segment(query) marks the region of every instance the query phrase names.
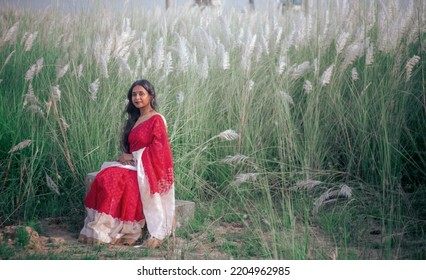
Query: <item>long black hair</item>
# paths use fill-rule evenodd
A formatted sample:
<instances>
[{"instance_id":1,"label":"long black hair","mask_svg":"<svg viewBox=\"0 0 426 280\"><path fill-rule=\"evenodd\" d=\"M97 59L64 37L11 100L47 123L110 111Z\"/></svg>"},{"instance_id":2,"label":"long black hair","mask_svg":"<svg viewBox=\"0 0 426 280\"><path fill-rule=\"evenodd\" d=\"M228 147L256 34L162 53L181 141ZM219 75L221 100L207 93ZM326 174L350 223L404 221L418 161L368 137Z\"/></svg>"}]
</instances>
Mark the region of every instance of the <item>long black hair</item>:
<instances>
[{"instance_id":1,"label":"long black hair","mask_svg":"<svg viewBox=\"0 0 426 280\"><path fill-rule=\"evenodd\" d=\"M138 85L143 87L148 93L150 97L150 104L153 110L157 110L157 99L155 89L153 85L149 81L141 79L143 80L138 80L133 83L128 91L127 96L128 102L125 111L128 115L127 121L124 127L121 139L121 147L122 151L126 153L130 153L130 148L129 144L128 137L130 133L137 120L140 116L140 110L134 106L132 100L132 96L133 88Z\"/></svg>"}]
</instances>

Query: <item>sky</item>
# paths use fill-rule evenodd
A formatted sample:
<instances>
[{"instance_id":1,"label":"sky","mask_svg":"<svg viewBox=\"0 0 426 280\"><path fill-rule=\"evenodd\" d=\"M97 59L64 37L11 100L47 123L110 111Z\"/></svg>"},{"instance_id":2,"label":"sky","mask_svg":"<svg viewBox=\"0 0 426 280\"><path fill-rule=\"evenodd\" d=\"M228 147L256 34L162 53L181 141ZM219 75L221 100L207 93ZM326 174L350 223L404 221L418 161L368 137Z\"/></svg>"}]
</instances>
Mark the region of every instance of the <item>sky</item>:
<instances>
[{"instance_id":1,"label":"sky","mask_svg":"<svg viewBox=\"0 0 426 280\"><path fill-rule=\"evenodd\" d=\"M165 0L0 0L0 8L8 5L12 5L22 7L28 7L34 9L44 9L50 6L56 6L66 11L81 10L79 9L88 3L106 3L106 6L115 9L120 9L125 2L126 2L133 7L142 7L146 9L152 9L156 7L165 8ZM238 10L241 10L249 7L248 0L213 0L222 2L223 8L234 8ZM254 0L256 10L263 11L272 5L276 6L279 0ZM179 7L192 4L194 0L171 0L172 7ZM383 4L389 1L396 1L400 3L401 7L405 7L409 0L365 0L368 1L377 1ZM323 0L319 2L318 0L311 0L314 8L318 3L329 3L329 1L356 1L354 0ZM420 0L425 2L426 0ZM308 0L301 0L306 1Z\"/></svg>"},{"instance_id":2,"label":"sky","mask_svg":"<svg viewBox=\"0 0 426 280\"><path fill-rule=\"evenodd\" d=\"M17 5L23 7L27 7L39 9L43 9L51 5L55 6L58 5L61 7L66 9L76 7L80 7L83 3L87 3L87 0L0 0L0 7L3 5ZM147 8L153 8L157 6L164 8L165 6L165 0L128 0L128 2L133 3L138 3L138 5L142 5ZM241 9L248 6L248 0L222 0L224 7L233 7L239 9ZM255 0L255 4L257 9L261 9L265 8L268 3L276 3L277 0ZM193 0L171 0L172 4L172 7L186 4L193 3ZM103 2L112 2L114 7L120 7L125 0L103 0Z\"/></svg>"}]
</instances>

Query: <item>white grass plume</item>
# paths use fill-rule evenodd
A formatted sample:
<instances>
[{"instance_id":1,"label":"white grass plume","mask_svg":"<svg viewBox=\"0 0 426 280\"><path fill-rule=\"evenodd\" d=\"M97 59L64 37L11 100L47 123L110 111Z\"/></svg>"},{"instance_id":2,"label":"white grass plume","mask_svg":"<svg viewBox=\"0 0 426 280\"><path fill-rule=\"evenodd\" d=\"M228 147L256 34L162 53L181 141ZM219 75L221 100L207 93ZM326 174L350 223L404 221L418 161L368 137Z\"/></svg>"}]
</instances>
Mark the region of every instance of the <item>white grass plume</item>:
<instances>
[{"instance_id":1,"label":"white grass plume","mask_svg":"<svg viewBox=\"0 0 426 280\"><path fill-rule=\"evenodd\" d=\"M177 50L179 58L179 69L185 73L189 70L190 56L187 45L187 43L186 39L178 34L177 33L178 43Z\"/></svg>"},{"instance_id":2,"label":"white grass plume","mask_svg":"<svg viewBox=\"0 0 426 280\"><path fill-rule=\"evenodd\" d=\"M141 56L137 53L136 52L137 60L136 58L136 62L133 72L133 77L139 77L139 72L142 61Z\"/></svg>"},{"instance_id":3,"label":"white grass plume","mask_svg":"<svg viewBox=\"0 0 426 280\"><path fill-rule=\"evenodd\" d=\"M286 56L282 55L279 56L277 71L280 76L284 71L286 66L286 60L287 60Z\"/></svg>"},{"instance_id":4,"label":"white grass plume","mask_svg":"<svg viewBox=\"0 0 426 280\"><path fill-rule=\"evenodd\" d=\"M27 71L25 75L25 80L28 81L32 81L35 75L36 69L36 64L32 64L34 65L31 65L29 69Z\"/></svg>"},{"instance_id":5,"label":"white grass plume","mask_svg":"<svg viewBox=\"0 0 426 280\"><path fill-rule=\"evenodd\" d=\"M344 184L340 186L340 190L338 192L338 197L350 199L352 196L352 190L348 185Z\"/></svg>"},{"instance_id":6,"label":"white grass plume","mask_svg":"<svg viewBox=\"0 0 426 280\"><path fill-rule=\"evenodd\" d=\"M54 192L59 195L60 194L59 189L59 188L55 182L53 181L51 177L46 174L48 173L45 173L46 177L46 181L47 185L49 188L50 189Z\"/></svg>"},{"instance_id":7,"label":"white grass plume","mask_svg":"<svg viewBox=\"0 0 426 280\"><path fill-rule=\"evenodd\" d=\"M99 78L97 79L89 85L90 98L94 101L97 99L97 93L99 88L100 82L99 83Z\"/></svg>"},{"instance_id":8,"label":"white grass plume","mask_svg":"<svg viewBox=\"0 0 426 280\"><path fill-rule=\"evenodd\" d=\"M38 103L38 99L37 98L34 94L34 92L32 84L30 83L29 85L27 94L24 95L24 99L23 106L24 108L29 104L33 105Z\"/></svg>"},{"instance_id":9,"label":"white grass plume","mask_svg":"<svg viewBox=\"0 0 426 280\"><path fill-rule=\"evenodd\" d=\"M16 41L17 34L19 27L19 21L18 21L7 31L3 39L2 38L2 43L10 42L10 44L14 44Z\"/></svg>"},{"instance_id":10,"label":"white grass plume","mask_svg":"<svg viewBox=\"0 0 426 280\"><path fill-rule=\"evenodd\" d=\"M414 66L420 61L420 57L416 55L415 55L407 61L406 66L406 81L409 81L411 77Z\"/></svg>"},{"instance_id":11,"label":"white grass plume","mask_svg":"<svg viewBox=\"0 0 426 280\"><path fill-rule=\"evenodd\" d=\"M26 52L30 51L36 38L37 38L38 33L36 30L36 32L29 34L28 37L25 42L25 52Z\"/></svg>"},{"instance_id":12,"label":"white grass plume","mask_svg":"<svg viewBox=\"0 0 426 280\"><path fill-rule=\"evenodd\" d=\"M320 84L324 86L330 83L330 82L334 67L334 64L332 64L325 70L320 79Z\"/></svg>"},{"instance_id":13,"label":"white grass plume","mask_svg":"<svg viewBox=\"0 0 426 280\"><path fill-rule=\"evenodd\" d=\"M356 67L353 67L351 71L351 76L353 81L355 81L359 79L358 75L358 71L357 71Z\"/></svg>"},{"instance_id":14,"label":"white grass plume","mask_svg":"<svg viewBox=\"0 0 426 280\"><path fill-rule=\"evenodd\" d=\"M205 56L201 65L200 74L202 79L207 79L209 74L209 67L208 60L207 56Z\"/></svg>"},{"instance_id":15,"label":"white grass plume","mask_svg":"<svg viewBox=\"0 0 426 280\"><path fill-rule=\"evenodd\" d=\"M233 183L238 185L245 182L249 181L253 181L256 180L259 174L260 173L240 173L234 177L234 179Z\"/></svg>"},{"instance_id":16,"label":"white grass plume","mask_svg":"<svg viewBox=\"0 0 426 280\"><path fill-rule=\"evenodd\" d=\"M245 45L245 47L242 54L242 65L244 70L248 71L251 67L251 61L253 52L256 45L257 37L256 33L252 36L247 38L247 42Z\"/></svg>"},{"instance_id":17,"label":"white grass plume","mask_svg":"<svg viewBox=\"0 0 426 280\"><path fill-rule=\"evenodd\" d=\"M330 44L329 42L331 38L329 30L330 24L330 11L327 9L326 11L324 25L322 34L319 35L319 40L320 48L325 48Z\"/></svg>"},{"instance_id":18,"label":"white grass plume","mask_svg":"<svg viewBox=\"0 0 426 280\"><path fill-rule=\"evenodd\" d=\"M114 44L114 33L111 33L108 37L105 43L102 47L103 53L102 51L102 56L106 62L107 64L110 60L112 51Z\"/></svg>"},{"instance_id":19,"label":"white grass plume","mask_svg":"<svg viewBox=\"0 0 426 280\"><path fill-rule=\"evenodd\" d=\"M323 182L317 180L307 179L308 180L298 181L296 184L296 189L300 189L310 191L314 189L317 186L323 183Z\"/></svg>"},{"instance_id":20,"label":"white grass plume","mask_svg":"<svg viewBox=\"0 0 426 280\"><path fill-rule=\"evenodd\" d=\"M248 90L249 92L252 91L255 84L253 80L250 79L248 82Z\"/></svg>"},{"instance_id":21,"label":"white grass plume","mask_svg":"<svg viewBox=\"0 0 426 280\"><path fill-rule=\"evenodd\" d=\"M142 69L141 74L142 76L146 76L148 72L152 67L152 61L150 58L145 62L147 63L142 63Z\"/></svg>"},{"instance_id":22,"label":"white grass plume","mask_svg":"<svg viewBox=\"0 0 426 280\"><path fill-rule=\"evenodd\" d=\"M61 117L60 120L62 124L62 128L63 127L65 131L69 128L69 125L63 117Z\"/></svg>"},{"instance_id":23,"label":"white grass plume","mask_svg":"<svg viewBox=\"0 0 426 280\"><path fill-rule=\"evenodd\" d=\"M232 40L233 35L230 27L228 22L225 20L227 20L224 16L220 16L219 19L221 27L221 29L227 43L230 43L230 40Z\"/></svg>"},{"instance_id":24,"label":"white grass plume","mask_svg":"<svg viewBox=\"0 0 426 280\"><path fill-rule=\"evenodd\" d=\"M221 160L221 162L229 164L239 164L243 163L249 159L249 157L239 154L237 154L232 156L230 155L226 156L225 158Z\"/></svg>"},{"instance_id":25,"label":"white grass plume","mask_svg":"<svg viewBox=\"0 0 426 280\"><path fill-rule=\"evenodd\" d=\"M80 64L73 70L72 75L76 76L77 78L81 78L83 75L83 64Z\"/></svg>"},{"instance_id":26,"label":"white grass plume","mask_svg":"<svg viewBox=\"0 0 426 280\"><path fill-rule=\"evenodd\" d=\"M310 68L310 62L308 61L304 61L304 62L300 64L293 68L293 69L291 72L291 77L294 79L296 79L300 77L306 73Z\"/></svg>"},{"instance_id":27,"label":"white grass plume","mask_svg":"<svg viewBox=\"0 0 426 280\"><path fill-rule=\"evenodd\" d=\"M57 59L56 64L56 79L58 80L64 76L67 72L69 68L70 64L68 62L68 58L69 56L67 52L63 58L61 58Z\"/></svg>"},{"instance_id":28,"label":"white grass plume","mask_svg":"<svg viewBox=\"0 0 426 280\"><path fill-rule=\"evenodd\" d=\"M40 58L36 61L36 70L35 75L38 75L41 71L43 67L44 62L44 58L42 57Z\"/></svg>"},{"instance_id":29,"label":"white grass plume","mask_svg":"<svg viewBox=\"0 0 426 280\"><path fill-rule=\"evenodd\" d=\"M25 75L25 80L28 81L32 81L36 75L38 75L41 71L43 67L44 60L42 56L41 58L39 58L35 64L31 65L31 66L27 71Z\"/></svg>"},{"instance_id":30,"label":"white grass plume","mask_svg":"<svg viewBox=\"0 0 426 280\"><path fill-rule=\"evenodd\" d=\"M65 64L62 68L58 68L58 71L56 73L56 80L58 80L64 76L68 71L69 66L70 67L69 63Z\"/></svg>"},{"instance_id":31,"label":"white grass plume","mask_svg":"<svg viewBox=\"0 0 426 280\"><path fill-rule=\"evenodd\" d=\"M167 76L171 73L173 72L173 61L171 52L168 52L165 59L164 64L164 70L165 76Z\"/></svg>"},{"instance_id":32,"label":"white grass plume","mask_svg":"<svg viewBox=\"0 0 426 280\"><path fill-rule=\"evenodd\" d=\"M323 193L322 193L320 197L316 199L315 203L314 201L313 213L316 214L318 213L320 208L325 205L335 203L340 200L343 199L351 199L352 197L352 190L348 185L344 184L342 184L338 190L334 190L328 189Z\"/></svg>"},{"instance_id":33,"label":"white grass plume","mask_svg":"<svg viewBox=\"0 0 426 280\"><path fill-rule=\"evenodd\" d=\"M17 151L21 150L30 145L31 145L32 141L28 139L26 140L25 140L19 143L10 149L8 153L13 153Z\"/></svg>"},{"instance_id":34,"label":"white grass plume","mask_svg":"<svg viewBox=\"0 0 426 280\"><path fill-rule=\"evenodd\" d=\"M240 27L239 33L236 40L236 44L239 46L243 46L244 45L243 41L244 39L245 31L243 27Z\"/></svg>"},{"instance_id":35,"label":"white grass plume","mask_svg":"<svg viewBox=\"0 0 426 280\"><path fill-rule=\"evenodd\" d=\"M346 44L349 37L349 32L342 32L339 36L336 43L336 53L339 54L342 52Z\"/></svg>"},{"instance_id":36,"label":"white grass plume","mask_svg":"<svg viewBox=\"0 0 426 280\"><path fill-rule=\"evenodd\" d=\"M312 92L313 88L312 84L309 80L305 80L303 87L304 91L308 94L310 94Z\"/></svg>"},{"instance_id":37,"label":"white grass plume","mask_svg":"<svg viewBox=\"0 0 426 280\"><path fill-rule=\"evenodd\" d=\"M374 62L374 45L373 43L369 43L366 53L366 65L372 65Z\"/></svg>"},{"instance_id":38,"label":"white grass plume","mask_svg":"<svg viewBox=\"0 0 426 280\"><path fill-rule=\"evenodd\" d=\"M52 98L56 101L60 101L61 97L61 92L59 88L59 85L55 85L57 86L52 86L51 89Z\"/></svg>"},{"instance_id":39,"label":"white grass plume","mask_svg":"<svg viewBox=\"0 0 426 280\"><path fill-rule=\"evenodd\" d=\"M99 63L99 61L102 55L102 50L103 42L102 44L100 36L97 36L92 46L93 55L97 62Z\"/></svg>"},{"instance_id":40,"label":"white grass plume","mask_svg":"<svg viewBox=\"0 0 426 280\"><path fill-rule=\"evenodd\" d=\"M320 76L319 75L319 59L317 58L315 58L312 64L313 66L313 70L316 77Z\"/></svg>"},{"instance_id":41,"label":"white grass plume","mask_svg":"<svg viewBox=\"0 0 426 280\"><path fill-rule=\"evenodd\" d=\"M268 55L269 55L269 41L267 36L265 36L261 35L261 40L260 40L262 52L263 52Z\"/></svg>"},{"instance_id":42,"label":"white grass plume","mask_svg":"<svg viewBox=\"0 0 426 280\"><path fill-rule=\"evenodd\" d=\"M46 101L44 105L45 105L46 109L46 115L48 115L50 111L52 104L52 100L48 100L50 101Z\"/></svg>"},{"instance_id":43,"label":"white grass plume","mask_svg":"<svg viewBox=\"0 0 426 280\"><path fill-rule=\"evenodd\" d=\"M33 105L30 105L26 107L26 111L27 111L40 116L40 117L44 117L45 115L43 111L40 107L40 106L36 104L31 104Z\"/></svg>"},{"instance_id":44,"label":"white grass plume","mask_svg":"<svg viewBox=\"0 0 426 280\"><path fill-rule=\"evenodd\" d=\"M130 76L132 75L132 73L129 65L125 58L121 56L116 56L116 59L118 63L119 67L119 71L121 75Z\"/></svg>"},{"instance_id":45,"label":"white grass plume","mask_svg":"<svg viewBox=\"0 0 426 280\"><path fill-rule=\"evenodd\" d=\"M230 69L230 59L229 54L225 49L225 48L221 43L219 46L221 58L222 64L222 68L223 70L227 70Z\"/></svg>"},{"instance_id":46,"label":"white grass plume","mask_svg":"<svg viewBox=\"0 0 426 280\"><path fill-rule=\"evenodd\" d=\"M181 90L178 94L177 99L177 103L180 104L178 105L183 104L185 97L185 95Z\"/></svg>"},{"instance_id":47,"label":"white grass plume","mask_svg":"<svg viewBox=\"0 0 426 280\"><path fill-rule=\"evenodd\" d=\"M106 58L105 55L101 55L98 62L101 69L102 74L104 78L109 78L108 63Z\"/></svg>"},{"instance_id":48,"label":"white grass plume","mask_svg":"<svg viewBox=\"0 0 426 280\"><path fill-rule=\"evenodd\" d=\"M198 57L197 48L194 48L190 56L189 65L190 67L191 65L195 67L198 66Z\"/></svg>"},{"instance_id":49,"label":"white grass plume","mask_svg":"<svg viewBox=\"0 0 426 280\"><path fill-rule=\"evenodd\" d=\"M294 105L294 102L292 97L287 93L283 91L280 91L280 94L283 99L285 103L292 105Z\"/></svg>"},{"instance_id":50,"label":"white grass plume","mask_svg":"<svg viewBox=\"0 0 426 280\"><path fill-rule=\"evenodd\" d=\"M28 81L32 81L37 74L40 73L40 72L43 67L43 58L39 58L36 63L30 66L30 67L25 74L25 80Z\"/></svg>"},{"instance_id":51,"label":"white grass plume","mask_svg":"<svg viewBox=\"0 0 426 280\"><path fill-rule=\"evenodd\" d=\"M282 38L282 34L283 30L282 27L277 27L279 28L276 28L275 44L275 46L278 46Z\"/></svg>"},{"instance_id":52,"label":"white grass plume","mask_svg":"<svg viewBox=\"0 0 426 280\"><path fill-rule=\"evenodd\" d=\"M218 135L219 138L226 141L232 141L238 139L239 139L240 135L238 133L231 129L229 129L222 132Z\"/></svg>"},{"instance_id":53,"label":"white grass plume","mask_svg":"<svg viewBox=\"0 0 426 280\"><path fill-rule=\"evenodd\" d=\"M155 48L155 53L153 57L153 61L154 69L156 70L160 70L163 66L165 58L164 51L164 41L163 37L160 37L157 42Z\"/></svg>"},{"instance_id":54,"label":"white grass plume","mask_svg":"<svg viewBox=\"0 0 426 280\"><path fill-rule=\"evenodd\" d=\"M25 32L22 37L21 40L21 45L24 46L25 46L25 43L27 39L29 34L31 34L29 32Z\"/></svg>"},{"instance_id":55,"label":"white grass plume","mask_svg":"<svg viewBox=\"0 0 426 280\"><path fill-rule=\"evenodd\" d=\"M344 60L341 65L340 68L341 71L345 70L347 67L348 66L352 64L357 58L362 56L364 52L364 44L362 43L351 43L353 44L349 45L345 51L345 55Z\"/></svg>"}]
</instances>

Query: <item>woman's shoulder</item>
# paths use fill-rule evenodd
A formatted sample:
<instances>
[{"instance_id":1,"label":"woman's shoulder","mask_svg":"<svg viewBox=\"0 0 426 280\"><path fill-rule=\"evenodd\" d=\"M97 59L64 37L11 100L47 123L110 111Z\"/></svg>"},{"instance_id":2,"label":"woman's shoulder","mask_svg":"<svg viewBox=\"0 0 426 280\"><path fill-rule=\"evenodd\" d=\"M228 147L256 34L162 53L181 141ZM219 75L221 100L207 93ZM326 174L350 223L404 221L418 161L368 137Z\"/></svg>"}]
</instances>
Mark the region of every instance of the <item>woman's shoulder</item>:
<instances>
[{"instance_id":1,"label":"woman's shoulder","mask_svg":"<svg viewBox=\"0 0 426 280\"><path fill-rule=\"evenodd\" d=\"M167 129L167 122L165 118L162 114L158 113L157 113L151 118L155 118L156 122L157 121L163 122L164 125Z\"/></svg>"}]
</instances>

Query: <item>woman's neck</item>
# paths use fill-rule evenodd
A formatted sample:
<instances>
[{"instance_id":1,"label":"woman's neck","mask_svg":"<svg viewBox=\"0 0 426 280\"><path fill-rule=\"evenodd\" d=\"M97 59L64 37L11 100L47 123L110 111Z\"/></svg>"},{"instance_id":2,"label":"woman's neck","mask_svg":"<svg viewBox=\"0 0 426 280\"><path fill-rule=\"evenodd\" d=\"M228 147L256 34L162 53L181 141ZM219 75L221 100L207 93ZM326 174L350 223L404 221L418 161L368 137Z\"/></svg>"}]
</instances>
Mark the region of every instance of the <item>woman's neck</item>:
<instances>
[{"instance_id":1,"label":"woman's neck","mask_svg":"<svg viewBox=\"0 0 426 280\"><path fill-rule=\"evenodd\" d=\"M140 109L140 115L141 117L146 116L154 112L154 108L153 110L151 106L148 107L145 107Z\"/></svg>"}]
</instances>

